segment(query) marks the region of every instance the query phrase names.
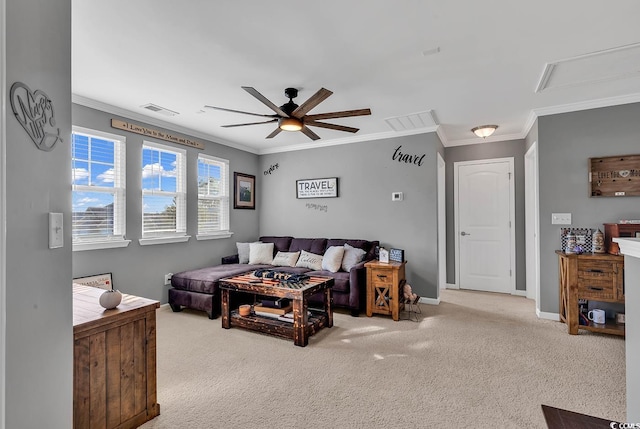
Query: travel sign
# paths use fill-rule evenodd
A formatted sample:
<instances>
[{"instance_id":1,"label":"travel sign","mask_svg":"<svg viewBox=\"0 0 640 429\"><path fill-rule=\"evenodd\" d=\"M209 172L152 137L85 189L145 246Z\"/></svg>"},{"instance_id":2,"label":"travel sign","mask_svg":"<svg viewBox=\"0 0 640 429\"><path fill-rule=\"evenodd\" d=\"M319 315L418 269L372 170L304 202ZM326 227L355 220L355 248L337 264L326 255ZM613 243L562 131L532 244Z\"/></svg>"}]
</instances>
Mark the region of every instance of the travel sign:
<instances>
[{"instance_id":1,"label":"travel sign","mask_svg":"<svg viewBox=\"0 0 640 429\"><path fill-rule=\"evenodd\" d=\"M332 178L306 179L296 181L296 186L297 198L301 199L304 198L333 198L338 197L338 180L337 176Z\"/></svg>"}]
</instances>

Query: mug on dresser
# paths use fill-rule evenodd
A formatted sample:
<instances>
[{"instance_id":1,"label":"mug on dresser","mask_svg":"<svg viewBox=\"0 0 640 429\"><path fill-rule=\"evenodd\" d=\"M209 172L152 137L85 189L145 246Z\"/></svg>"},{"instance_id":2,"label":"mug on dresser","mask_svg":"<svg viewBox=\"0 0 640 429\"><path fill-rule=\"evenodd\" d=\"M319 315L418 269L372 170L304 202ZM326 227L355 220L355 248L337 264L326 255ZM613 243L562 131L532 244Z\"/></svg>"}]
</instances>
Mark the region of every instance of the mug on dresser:
<instances>
[{"instance_id":1,"label":"mug on dresser","mask_svg":"<svg viewBox=\"0 0 640 429\"><path fill-rule=\"evenodd\" d=\"M588 319L596 324L605 324L605 311L601 309L595 309L588 312Z\"/></svg>"}]
</instances>

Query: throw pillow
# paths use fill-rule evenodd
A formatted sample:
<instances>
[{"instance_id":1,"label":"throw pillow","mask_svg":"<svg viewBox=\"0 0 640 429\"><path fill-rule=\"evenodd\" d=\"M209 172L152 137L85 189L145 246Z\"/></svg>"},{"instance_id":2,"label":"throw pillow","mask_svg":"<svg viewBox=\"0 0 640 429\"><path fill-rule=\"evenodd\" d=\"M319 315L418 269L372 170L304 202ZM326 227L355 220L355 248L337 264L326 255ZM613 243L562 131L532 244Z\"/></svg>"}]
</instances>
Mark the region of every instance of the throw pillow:
<instances>
[{"instance_id":1,"label":"throw pillow","mask_svg":"<svg viewBox=\"0 0 640 429\"><path fill-rule=\"evenodd\" d=\"M250 243L249 264L255 265L256 264L271 264L273 260L273 255L274 243L264 243L258 242L256 243Z\"/></svg>"},{"instance_id":2,"label":"throw pillow","mask_svg":"<svg viewBox=\"0 0 640 429\"><path fill-rule=\"evenodd\" d=\"M250 243L245 243L237 242L236 244L238 253L239 261L240 264L248 264L249 262Z\"/></svg>"},{"instance_id":3,"label":"throw pillow","mask_svg":"<svg viewBox=\"0 0 640 429\"><path fill-rule=\"evenodd\" d=\"M365 258L366 253L363 249L357 248L345 243L344 246L344 254L341 266L344 271L349 272L351 268L361 262Z\"/></svg>"},{"instance_id":4,"label":"throw pillow","mask_svg":"<svg viewBox=\"0 0 640 429\"><path fill-rule=\"evenodd\" d=\"M272 265L277 266L295 267L300 254L300 252L284 252L278 251L278 252L273 260Z\"/></svg>"},{"instance_id":5,"label":"throw pillow","mask_svg":"<svg viewBox=\"0 0 640 429\"><path fill-rule=\"evenodd\" d=\"M322 262L323 256L315 254L302 250L299 258L295 266L300 267L308 268L312 270L322 270Z\"/></svg>"},{"instance_id":6,"label":"throw pillow","mask_svg":"<svg viewBox=\"0 0 640 429\"><path fill-rule=\"evenodd\" d=\"M322 260L322 269L332 272L336 272L340 269L345 249L343 246L331 246L326 250Z\"/></svg>"}]
</instances>

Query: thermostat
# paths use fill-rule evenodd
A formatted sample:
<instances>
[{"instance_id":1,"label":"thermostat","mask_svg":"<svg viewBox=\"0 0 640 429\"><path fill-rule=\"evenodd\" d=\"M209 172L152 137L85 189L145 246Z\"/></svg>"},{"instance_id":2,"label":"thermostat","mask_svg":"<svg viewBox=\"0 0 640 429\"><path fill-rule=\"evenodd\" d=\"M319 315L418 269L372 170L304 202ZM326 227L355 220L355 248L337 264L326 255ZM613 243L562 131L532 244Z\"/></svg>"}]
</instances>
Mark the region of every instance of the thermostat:
<instances>
[{"instance_id":1,"label":"thermostat","mask_svg":"<svg viewBox=\"0 0 640 429\"><path fill-rule=\"evenodd\" d=\"M392 201L402 201L403 199L403 192L393 192L392 195Z\"/></svg>"}]
</instances>

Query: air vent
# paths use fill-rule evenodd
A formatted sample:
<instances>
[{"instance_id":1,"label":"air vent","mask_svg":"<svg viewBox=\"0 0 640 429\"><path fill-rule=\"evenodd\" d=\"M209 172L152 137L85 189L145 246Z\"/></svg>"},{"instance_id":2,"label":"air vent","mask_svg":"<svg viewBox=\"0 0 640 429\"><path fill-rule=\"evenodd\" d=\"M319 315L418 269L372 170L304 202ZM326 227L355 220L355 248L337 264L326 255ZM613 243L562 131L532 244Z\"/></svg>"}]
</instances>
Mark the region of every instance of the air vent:
<instances>
[{"instance_id":1,"label":"air vent","mask_svg":"<svg viewBox=\"0 0 640 429\"><path fill-rule=\"evenodd\" d=\"M386 118L385 120L390 127L396 132L412 130L423 128L437 127L439 123L433 110L430 110L422 112L414 113L402 116Z\"/></svg>"},{"instance_id":2,"label":"air vent","mask_svg":"<svg viewBox=\"0 0 640 429\"><path fill-rule=\"evenodd\" d=\"M178 112L173 111L151 103L148 104L140 106L143 108L162 115L167 116L175 116L179 114Z\"/></svg>"}]
</instances>

